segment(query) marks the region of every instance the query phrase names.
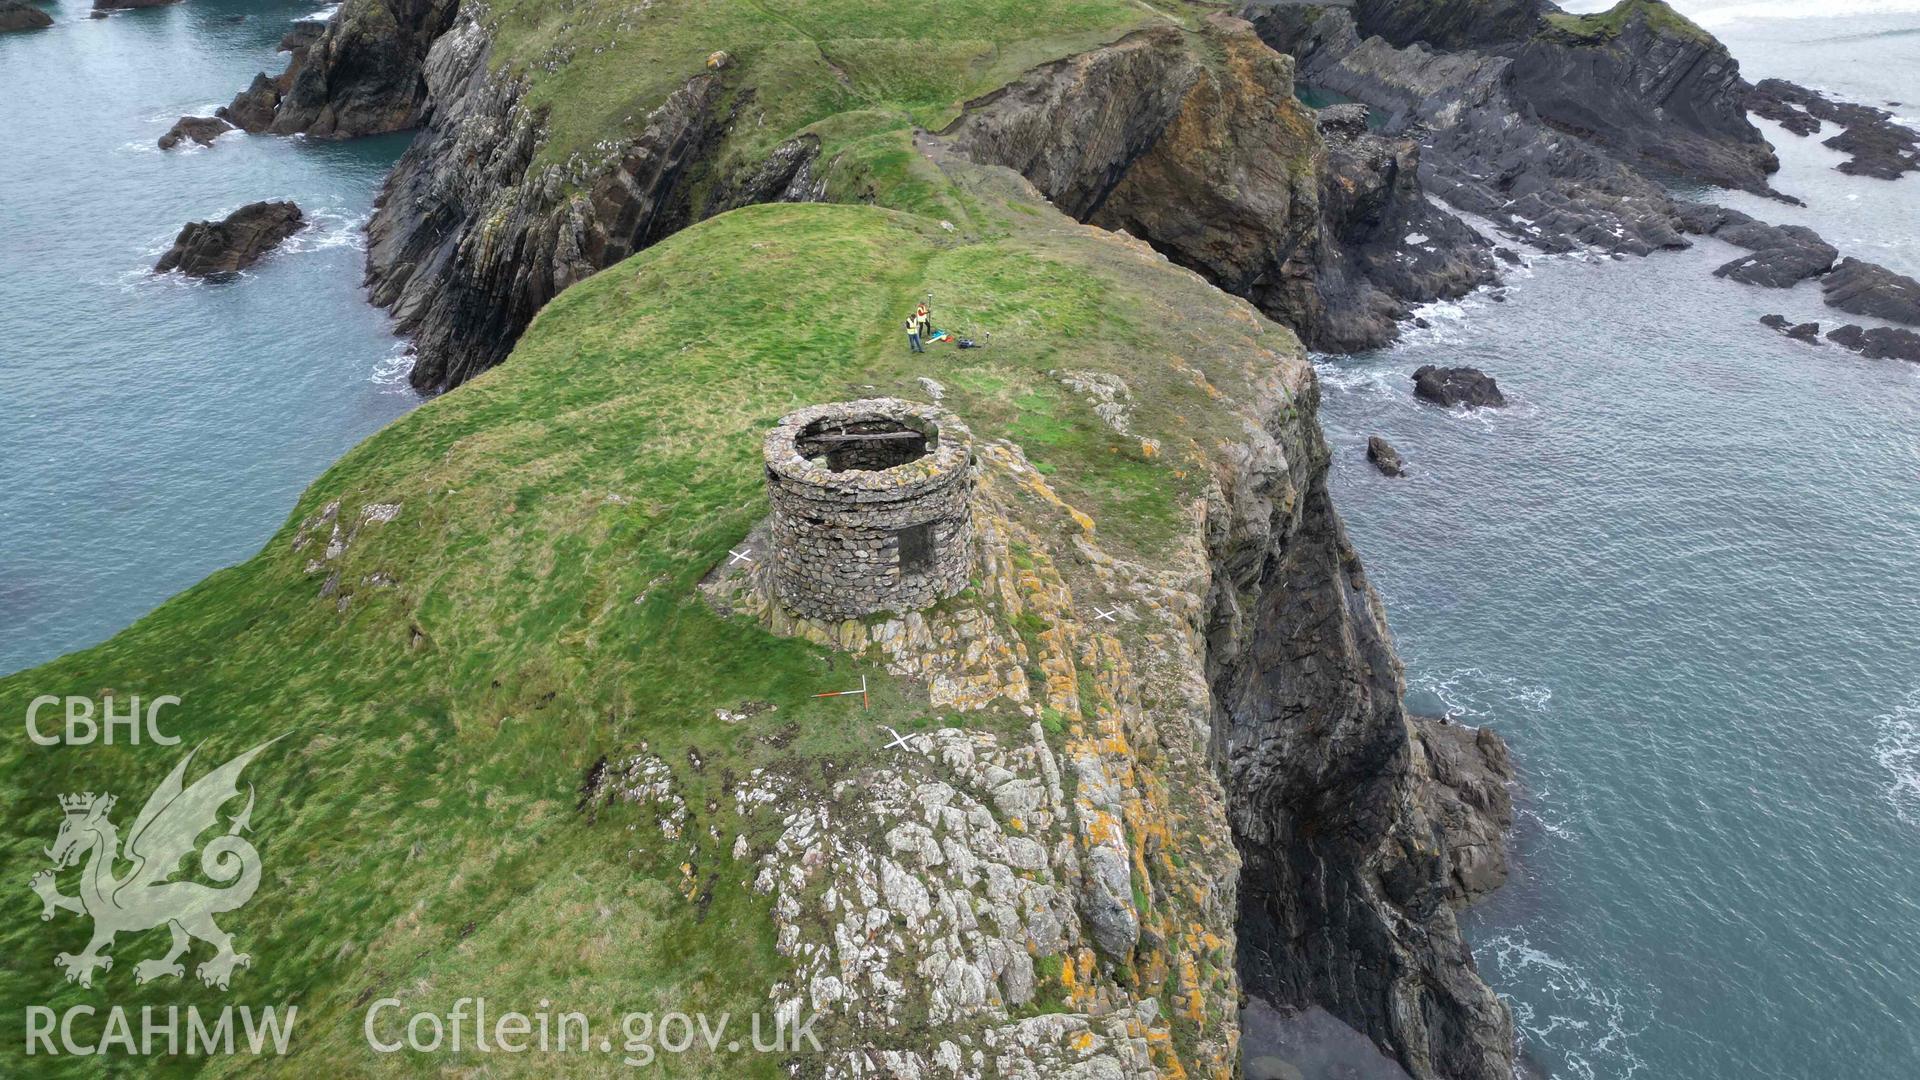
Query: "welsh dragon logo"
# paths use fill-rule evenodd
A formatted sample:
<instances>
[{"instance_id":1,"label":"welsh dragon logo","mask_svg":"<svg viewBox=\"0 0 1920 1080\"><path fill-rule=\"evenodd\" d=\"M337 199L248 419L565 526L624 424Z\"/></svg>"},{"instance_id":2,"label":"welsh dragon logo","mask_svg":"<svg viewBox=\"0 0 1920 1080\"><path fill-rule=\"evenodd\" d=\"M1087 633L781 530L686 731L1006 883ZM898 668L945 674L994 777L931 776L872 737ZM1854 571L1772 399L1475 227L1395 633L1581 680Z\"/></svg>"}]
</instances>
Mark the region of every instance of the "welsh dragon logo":
<instances>
[{"instance_id":1,"label":"welsh dragon logo","mask_svg":"<svg viewBox=\"0 0 1920 1080\"><path fill-rule=\"evenodd\" d=\"M210 840L200 852L201 872L221 888L190 881L171 881L204 832L217 825L219 808L238 795L237 781L243 769L276 739L254 747L185 787L184 775L197 750L189 752L150 796L132 824L122 854L118 831L109 815L117 800L110 794L65 795L58 800L65 815L53 846L44 852L56 866L35 875L29 885L43 900L42 920L51 920L58 909L92 917L92 940L80 954L60 953L54 960L68 980L90 988L95 970L110 971L114 960L106 954L119 932L138 933L166 924L173 938L166 956L139 961L134 968L137 983L185 975L180 959L196 938L215 947L215 955L197 966L196 973L204 984L226 990L234 968L250 966L249 954L234 952L232 938L215 924L213 916L240 908L254 895L262 872L257 849L239 834L247 829L255 798L250 784L244 809L231 819L226 833ZM77 897L60 893L55 874L86 859ZM115 864L132 863L124 877L114 877Z\"/></svg>"}]
</instances>

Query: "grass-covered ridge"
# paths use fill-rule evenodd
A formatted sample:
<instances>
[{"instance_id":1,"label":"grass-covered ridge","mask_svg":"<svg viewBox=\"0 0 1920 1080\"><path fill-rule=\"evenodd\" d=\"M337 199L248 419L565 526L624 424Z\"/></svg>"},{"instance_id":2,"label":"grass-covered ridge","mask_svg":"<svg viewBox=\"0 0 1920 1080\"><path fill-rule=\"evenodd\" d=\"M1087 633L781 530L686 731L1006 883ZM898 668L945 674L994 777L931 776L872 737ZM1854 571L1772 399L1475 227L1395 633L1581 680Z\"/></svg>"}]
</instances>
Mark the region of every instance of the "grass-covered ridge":
<instances>
[{"instance_id":1,"label":"grass-covered ridge","mask_svg":"<svg viewBox=\"0 0 1920 1080\"><path fill-rule=\"evenodd\" d=\"M1557 34L1583 44L1604 44L1617 39L1631 20L1638 16L1655 32L1708 44L1716 41L1709 33L1662 0L1621 0L1607 11L1584 14L1574 14L1556 10L1547 14L1549 26Z\"/></svg>"},{"instance_id":2,"label":"grass-covered ridge","mask_svg":"<svg viewBox=\"0 0 1920 1080\"><path fill-rule=\"evenodd\" d=\"M1186 18L1182 4L1136 0L953 0L651 0L638 4L622 0L493 0L484 19L494 34L491 61L529 79L528 104L549 116L543 160L558 162L603 142L633 136L643 128L649 111L723 52L731 59L721 72L752 120L736 128L753 132L728 151L749 158L808 126L841 113L869 110L928 127L940 127L962 102L1044 62L1089 49L1149 23Z\"/></svg>"},{"instance_id":3,"label":"grass-covered ridge","mask_svg":"<svg viewBox=\"0 0 1920 1080\"><path fill-rule=\"evenodd\" d=\"M57 795L104 788L121 796L121 826L189 746L205 769L271 737L285 736L249 769L265 877L256 900L220 921L255 959L225 995L188 982L134 987L128 966L165 950L165 931L122 936L103 993L62 983L53 955L84 945L85 923L67 914L46 925L23 886L0 922L0 1002L16 1017L27 1004L297 1003L301 1012L291 1073L402 1074L485 1066L488 1075L538 1075L554 1063L539 1057L375 1057L358 1026L367 1000L390 995L443 1010L462 994L584 1010L601 1026L622 1010L760 1011L788 963L774 951L766 899L744 889L722 846L750 826L735 816L727 786L753 769L845 770L878 754L881 722L908 731L957 722L928 708L925 692L864 660L771 635L747 619L718 616L694 586L766 512L758 453L762 431L789 408L836 397L925 395L920 376L938 379L981 443L1011 439L1112 548L1149 563L1188 543L1218 450L1246 437L1240 403L1296 348L1289 335L1137 246L1070 222L999 183L956 183L896 136L887 188L930 214L857 206L750 207L700 224L562 294L535 321L508 362L376 434L319 479L259 556L207 579L104 644L0 681L0 705L17 717L37 694L181 696L169 726L182 746L42 748L15 737L0 752L5 818L0 851L22 885L60 824ZM677 768L699 856L660 841L633 806L577 813L581 781L597 759L644 747ZM942 323L993 330L991 350L909 356L898 326L913 301L932 291ZM1078 366L1120 374L1134 387L1133 435L1119 436L1049 372ZM303 528L333 506L349 530L369 506L398 506L391 521L361 524L338 560L310 570L330 531L296 550ZM777 1058L688 1056L657 1065L665 1076L776 1075ZM0 1073L93 1075L85 1059L22 1060L17 1037L0 1049ZM875 689L874 711L808 696L864 676ZM742 724L715 717L745 700L778 705ZM1026 721L989 711L964 722L992 729ZM167 1058L161 1071L189 1072L204 1062ZM578 1072L624 1071L592 1058Z\"/></svg>"}]
</instances>

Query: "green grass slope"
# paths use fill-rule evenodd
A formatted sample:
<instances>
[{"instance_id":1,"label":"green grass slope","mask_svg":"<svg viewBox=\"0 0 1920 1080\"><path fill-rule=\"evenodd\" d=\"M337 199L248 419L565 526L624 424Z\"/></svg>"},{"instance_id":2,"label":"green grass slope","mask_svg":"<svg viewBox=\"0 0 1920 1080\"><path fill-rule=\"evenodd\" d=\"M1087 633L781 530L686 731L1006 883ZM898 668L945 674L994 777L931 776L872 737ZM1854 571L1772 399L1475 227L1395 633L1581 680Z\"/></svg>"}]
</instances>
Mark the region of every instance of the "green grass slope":
<instances>
[{"instance_id":1,"label":"green grass slope","mask_svg":"<svg viewBox=\"0 0 1920 1080\"><path fill-rule=\"evenodd\" d=\"M833 115L873 109L934 129L948 121L962 101L999 86L1033 66L1105 43L1151 22L1190 18L1182 4L1141 0L948 0L656 0L639 4L609 0L494 0L485 19L495 42L491 61L529 79L528 104L549 116L543 159L555 163L605 140L638 134L650 110L722 52L728 54L727 81L743 94L734 104L754 115L750 134L728 150L751 160L787 136Z\"/></svg>"},{"instance_id":2,"label":"green grass slope","mask_svg":"<svg viewBox=\"0 0 1920 1080\"><path fill-rule=\"evenodd\" d=\"M786 410L817 401L888 393L923 399L920 376L938 378L980 442L1015 442L1113 548L1150 562L1186 542L1218 448L1244 437L1238 407L1297 345L1288 334L1138 246L1067 221L1002 177L952 176L912 153L899 135L886 189L932 215L856 206L773 206L742 209L701 224L565 292L541 314L506 364L383 429L317 480L263 552L185 592L106 643L0 681L0 706L17 719L36 695L181 696L166 725L181 746L39 747L18 736L0 745L0 855L15 886L0 921L0 1009L17 1018L27 1005L297 1004L294 1056L276 1064L293 1075L548 1074L554 1063L537 1055L373 1055L360 1034L365 1003L386 995L445 1011L458 996L585 1011L602 1031L624 1010L766 1011L768 987L789 969L775 949L767 905L724 866L724 845L745 829L726 790L751 769L853 768L879 751L881 722L906 730L957 722L931 713L925 692L864 659L773 636L745 618L718 616L694 587L767 512L758 455L761 433ZM279 736L242 779L258 791L251 835L265 862L258 896L220 922L254 958L225 994L186 980L136 987L131 964L166 951L165 930L122 936L93 990L64 983L53 958L85 945L86 922L66 912L44 924L25 879L45 864L65 792L111 790L122 835L142 802L189 747L200 747L194 774ZM683 846L648 840L636 807L575 808L592 764L643 746L676 766L692 817ZM1047 372L1080 365L1123 374L1135 388L1135 430L1165 450L1116 434ZM932 291L942 323L994 331L991 350L910 356L897 327L912 303ZM689 1054L656 1063L661 1076L778 1076L778 1057ZM0 1041L0 1075L100 1075L98 1060L23 1056L18 1037ZM121 1063L105 1071L247 1071L244 1058ZM858 683L874 686L874 708L809 695ZM615 1056L566 1062L569 1074L624 1073ZM715 716L745 700L779 707L736 725ZM345 552L324 559L333 526L322 521L333 504ZM989 710L965 722L989 727L1027 722ZM398 506L391 521L363 521L373 505Z\"/></svg>"}]
</instances>

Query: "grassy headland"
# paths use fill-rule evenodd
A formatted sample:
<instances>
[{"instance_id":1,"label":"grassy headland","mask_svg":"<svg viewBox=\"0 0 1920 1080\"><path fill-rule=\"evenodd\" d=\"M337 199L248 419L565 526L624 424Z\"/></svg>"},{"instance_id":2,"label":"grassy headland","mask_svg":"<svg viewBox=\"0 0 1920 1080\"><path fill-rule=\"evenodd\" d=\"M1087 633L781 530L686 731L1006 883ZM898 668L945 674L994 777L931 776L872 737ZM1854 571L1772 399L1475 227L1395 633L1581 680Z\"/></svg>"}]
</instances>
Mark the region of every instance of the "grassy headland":
<instances>
[{"instance_id":1,"label":"grassy headland","mask_svg":"<svg viewBox=\"0 0 1920 1080\"><path fill-rule=\"evenodd\" d=\"M119 1004L297 1003L301 1012L292 1073L412 1074L447 1067L532 1075L552 1065L538 1057L372 1055L358 1026L367 1001L387 995L442 1010L479 987L493 1001L583 1009L601 1026L625 1010L766 1011L768 987L790 969L775 949L767 905L727 863L726 845L767 825L738 817L728 787L758 767L823 778L877 759L883 722L904 731L964 722L931 709L924 689L888 676L878 661L820 649L715 613L694 586L766 512L758 450L763 429L791 407L876 393L924 398L921 376L938 380L980 441L1017 443L1076 515L1036 503L1031 527L1059 539L1091 526L1108 548L1150 562L1193 542L1195 502L1213 479L1219 449L1245 437L1241 402L1298 347L1289 334L1139 246L1064 219L1006 175L939 167L913 151L905 130L880 130L868 161L881 196L903 206L757 206L704 222L560 295L535 321L508 362L374 435L316 481L263 552L181 594L106 643L0 681L0 701L16 716L38 694L181 696L168 724L180 747L37 747L13 738L0 751L5 821L0 853L26 877L59 826L58 795L86 789L116 792L121 826L188 747L201 746L196 773L271 737L286 736L249 769L259 797L252 828L267 869L258 900L221 919L254 959L224 995L192 980L135 987L124 969L100 977ZM23 887L0 931L5 1006L98 1004L102 993L62 983L53 956L84 944L84 922L65 913L46 925ZM594 762L643 748L674 765L692 818L683 844L662 843L644 808L619 802L581 813L580 789ZM913 302L931 291L942 324L994 332L990 350L909 355L897 327ZM1121 436L1049 373L1064 367L1113 372L1133 387L1133 434ZM661 1062L664 1076L777 1075L777 1058L693 1054ZM3 1071L89 1075L86 1058L26 1059L9 1039ZM874 708L809 696L864 676L875 689ZM166 951L159 929L117 942L123 965ZM1023 731L1027 719L1010 708L967 715L968 727ZM243 1071L248 1062L170 1058L161 1071ZM779 706L739 724L715 716L748 700ZM1083 718L1048 716L1049 739L1069 739ZM336 521L348 543L336 559L322 557ZM616 1060L589 1058L582 1072L623 1072ZM397 507L390 521L365 520L371 506Z\"/></svg>"}]
</instances>

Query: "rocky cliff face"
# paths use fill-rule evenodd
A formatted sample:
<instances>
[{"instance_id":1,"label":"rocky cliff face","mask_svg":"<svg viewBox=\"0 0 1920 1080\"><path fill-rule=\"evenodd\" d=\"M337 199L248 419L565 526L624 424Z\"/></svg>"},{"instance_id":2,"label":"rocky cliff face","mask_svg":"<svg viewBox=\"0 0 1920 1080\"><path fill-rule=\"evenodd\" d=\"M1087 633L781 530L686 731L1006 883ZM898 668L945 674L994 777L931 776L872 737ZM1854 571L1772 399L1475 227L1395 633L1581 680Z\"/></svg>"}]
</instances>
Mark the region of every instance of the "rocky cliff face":
<instances>
[{"instance_id":1,"label":"rocky cliff face","mask_svg":"<svg viewBox=\"0 0 1920 1080\"><path fill-rule=\"evenodd\" d=\"M1233 500L1209 523L1215 573L1208 611L1208 671L1213 690L1215 751L1224 768L1230 818L1245 864L1240 887L1240 968L1246 992L1283 1005L1319 1004L1393 1051L1413 1076L1507 1080L1513 1073L1514 1038L1510 1014L1479 977L1453 911L1505 877L1497 838L1510 814L1503 784L1511 775L1502 748L1490 732L1461 744L1456 731L1423 733L1402 707L1404 688L1382 610L1325 491L1327 451L1308 410L1305 418L1271 426L1271 442L1254 442Z\"/></svg>"},{"instance_id":2,"label":"rocky cliff face","mask_svg":"<svg viewBox=\"0 0 1920 1080\"><path fill-rule=\"evenodd\" d=\"M1546 33L1495 50L1511 56L1514 86L1542 119L1558 130L1591 140L1628 163L1652 171L1760 193L1772 191L1767 178L1779 169L1778 157L1746 116L1745 100L1750 88L1741 77L1739 66L1720 42L1687 23L1657 0L1625 0L1614 17L1593 28L1578 20L1560 20Z\"/></svg>"},{"instance_id":3,"label":"rocky cliff face","mask_svg":"<svg viewBox=\"0 0 1920 1080\"><path fill-rule=\"evenodd\" d=\"M248 131L328 137L350 137L406 130L419 125L428 95L423 69L429 48L451 26L459 0L347 0L321 29L297 29L283 41L283 50L290 53L288 68L276 78L262 73L217 115Z\"/></svg>"},{"instance_id":4,"label":"rocky cliff face","mask_svg":"<svg viewBox=\"0 0 1920 1080\"><path fill-rule=\"evenodd\" d=\"M1410 140L1386 140L1368 133L1365 122L1321 125L1293 94L1293 63L1265 46L1244 21L1215 16L1200 36L1169 28L1137 34L1124 42L1035 70L1004 90L968 104L963 116L941 134L970 159L1014 167L1075 218L1144 238L1175 260L1293 327L1312 348L1350 352L1392 341L1411 304L1460 296L1495 277L1491 260L1473 232L1426 203L1418 179L1418 147Z\"/></svg>"},{"instance_id":5,"label":"rocky cliff face","mask_svg":"<svg viewBox=\"0 0 1920 1080\"><path fill-rule=\"evenodd\" d=\"M369 226L368 281L374 301L393 310L401 331L414 337L416 354L412 385L430 393L455 386L503 359L538 309L567 286L710 214L756 202L813 200L825 191L812 172L819 145L809 137L793 140L739 175L718 175L712 161L736 116L716 73L698 74L652 111L641 135L609 148L599 163L535 168L541 118L521 104L524 85L506 73L489 70L487 32L464 17L428 51L424 77L428 95L425 129L391 173Z\"/></svg>"},{"instance_id":6,"label":"rocky cliff face","mask_svg":"<svg viewBox=\"0 0 1920 1080\"><path fill-rule=\"evenodd\" d=\"M1112 46L1045 67L971 106L945 136L968 158L1015 167L1075 217L1144 237L1177 260L1299 330L1313 347L1346 352L1392 341L1413 304L1464 294L1496 276L1484 242L1423 197L1415 142L1372 135L1362 123L1316 131L1315 117L1292 97L1292 68L1236 20L1215 20L1205 43L1173 28L1138 33ZM469 20L441 38L425 62L426 132L394 170L370 228L369 281L376 301L390 308L417 345L413 385L428 392L453 386L501 360L538 307L571 283L707 216L742 204L827 198L817 138L794 138L757 163L721 174L713 164L742 107L717 71L698 74L652 112L643 133L593 162L534 169L540 119L520 106L521 84L488 68L486 32ZM1205 62L1208 47L1226 51L1224 64Z\"/></svg>"}]
</instances>

